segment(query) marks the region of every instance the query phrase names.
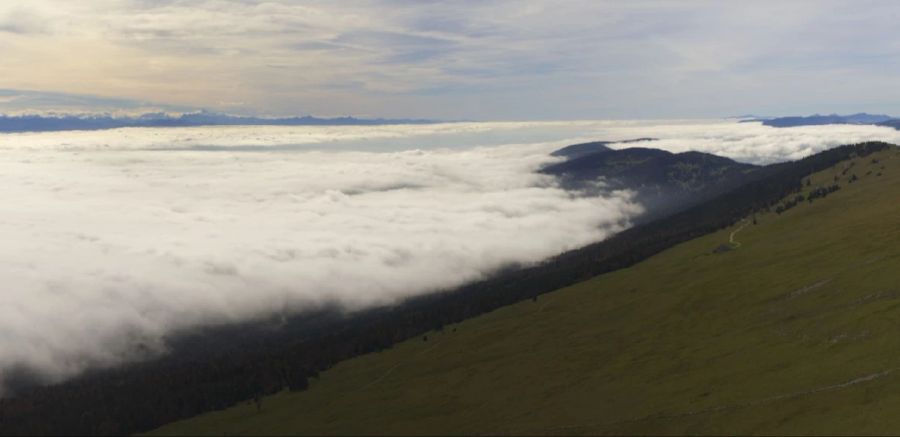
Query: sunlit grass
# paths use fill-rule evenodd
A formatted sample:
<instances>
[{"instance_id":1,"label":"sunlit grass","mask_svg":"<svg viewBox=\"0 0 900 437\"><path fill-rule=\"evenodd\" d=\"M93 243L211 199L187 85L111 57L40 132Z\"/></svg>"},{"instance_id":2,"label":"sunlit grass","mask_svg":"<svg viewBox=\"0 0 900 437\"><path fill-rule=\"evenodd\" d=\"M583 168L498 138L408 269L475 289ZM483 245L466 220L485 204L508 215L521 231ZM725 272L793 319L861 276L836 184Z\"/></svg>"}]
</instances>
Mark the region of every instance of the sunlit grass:
<instances>
[{"instance_id":1,"label":"sunlit grass","mask_svg":"<svg viewBox=\"0 0 900 437\"><path fill-rule=\"evenodd\" d=\"M824 434L900 432L900 294L900 154L894 149L856 160L852 171L861 179L849 185L842 175L839 191L810 203L804 202L782 214L762 213L734 237L741 245L724 253L712 254L740 225L679 245L626 270L615 272L457 324L379 352L347 361L322 374L306 392L278 394L264 399L260 412L252 402L166 426L157 434L458 434L481 433L549 434L696 433ZM809 187L832 184L843 164L814 176Z\"/></svg>"}]
</instances>

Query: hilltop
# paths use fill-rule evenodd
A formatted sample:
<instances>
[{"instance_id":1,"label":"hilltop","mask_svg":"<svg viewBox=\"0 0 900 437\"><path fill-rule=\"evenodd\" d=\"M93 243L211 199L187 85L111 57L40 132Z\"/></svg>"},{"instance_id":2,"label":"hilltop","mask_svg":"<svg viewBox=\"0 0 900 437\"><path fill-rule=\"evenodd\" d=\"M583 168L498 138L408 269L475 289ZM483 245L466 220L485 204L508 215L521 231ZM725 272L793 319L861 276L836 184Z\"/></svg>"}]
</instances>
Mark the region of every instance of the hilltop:
<instances>
[{"instance_id":1,"label":"hilltop","mask_svg":"<svg viewBox=\"0 0 900 437\"><path fill-rule=\"evenodd\" d=\"M711 154L698 152L673 153L657 149L638 147L632 147L615 150L606 146L607 142L597 142L571 146L555 151L553 155L568 157L566 161L548 166L541 171L556 176L564 188L595 194L611 190L629 189L636 192L635 200L647 210L639 220L643 222L682 210L715 197L767 174L762 167L741 163Z\"/></svg>"},{"instance_id":2,"label":"hilltop","mask_svg":"<svg viewBox=\"0 0 900 437\"><path fill-rule=\"evenodd\" d=\"M890 120L889 120L878 123L878 125L889 127L900 130L900 119L892 119Z\"/></svg>"},{"instance_id":3,"label":"hilltop","mask_svg":"<svg viewBox=\"0 0 900 437\"><path fill-rule=\"evenodd\" d=\"M628 140L616 141L596 141L576 144L564 147L551 153L552 156L564 157L571 160L590 155L609 152L615 150L607 146L610 144L625 144L643 142L651 142L657 140L653 138L637 138Z\"/></svg>"},{"instance_id":4,"label":"hilltop","mask_svg":"<svg viewBox=\"0 0 900 437\"><path fill-rule=\"evenodd\" d=\"M790 127L816 125L837 124L882 124L889 121L894 120L891 116L880 114L856 113L857 114L844 115L834 114L824 115L816 114L808 116L789 116L785 117L751 118L743 122L757 121L767 126L778 127Z\"/></svg>"},{"instance_id":5,"label":"hilltop","mask_svg":"<svg viewBox=\"0 0 900 437\"><path fill-rule=\"evenodd\" d=\"M895 146L870 154L852 155L802 179L799 190L723 229L679 244L628 268L618 270L410 339L390 349L343 362L314 379L306 392L284 392L252 402L164 427L154 434L336 434L359 433L666 434L793 434L896 433L900 425L894 413L900 405L900 362L894 312L900 305L895 271L900 267L900 204L900 151Z\"/></svg>"}]
</instances>

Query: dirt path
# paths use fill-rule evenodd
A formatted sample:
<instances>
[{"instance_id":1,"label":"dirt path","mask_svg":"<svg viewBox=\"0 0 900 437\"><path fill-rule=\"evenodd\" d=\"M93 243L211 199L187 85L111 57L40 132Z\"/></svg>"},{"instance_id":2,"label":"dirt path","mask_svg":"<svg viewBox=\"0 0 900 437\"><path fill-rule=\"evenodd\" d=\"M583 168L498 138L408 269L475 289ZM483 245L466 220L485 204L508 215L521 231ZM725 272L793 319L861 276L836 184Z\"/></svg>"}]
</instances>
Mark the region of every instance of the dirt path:
<instances>
[{"instance_id":1,"label":"dirt path","mask_svg":"<svg viewBox=\"0 0 900 437\"><path fill-rule=\"evenodd\" d=\"M741 246L740 242L735 241L736 234L746 227L750 223L749 219L744 218L742 222L741 226L736 229L737 230L732 231L729 237L729 242L735 249Z\"/></svg>"}]
</instances>

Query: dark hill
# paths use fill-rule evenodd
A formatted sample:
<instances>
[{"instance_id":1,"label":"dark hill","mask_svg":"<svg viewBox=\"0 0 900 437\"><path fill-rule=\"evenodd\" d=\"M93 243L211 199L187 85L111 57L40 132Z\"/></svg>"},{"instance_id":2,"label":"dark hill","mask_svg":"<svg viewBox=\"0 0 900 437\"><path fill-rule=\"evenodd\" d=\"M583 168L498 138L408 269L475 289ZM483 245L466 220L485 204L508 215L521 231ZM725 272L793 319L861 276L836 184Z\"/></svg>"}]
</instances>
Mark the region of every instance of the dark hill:
<instances>
[{"instance_id":1,"label":"dark hill","mask_svg":"<svg viewBox=\"0 0 900 437\"><path fill-rule=\"evenodd\" d=\"M541 171L558 177L563 187L592 194L610 190L630 189L637 192L637 199L647 210L642 220L648 220L681 210L709 199L763 176L763 168L710 154L698 152L687 152L675 154L662 150L638 147L615 150L604 147L595 153L578 155L563 162L546 167ZM571 146L560 150L571 150ZM600 142L588 144L604 144Z\"/></svg>"},{"instance_id":2,"label":"dark hill","mask_svg":"<svg viewBox=\"0 0 900 437\"><path fill-rule=\"evenodd\" d=\"M856 113L858 114L844 115L833 114L827 115L816 114L809 116L795 116L781 117L766 119L755 119L746 121L760 121L763 125L775 127L789 127L813 125L842 124L880 124L893 119L889 115L878 114Z\"/></svg>"},{"instance_id":3,"label":"dark hill","mask_svg":"<svg viewBox=\"0 0 900 437\"><path fill-rule=\"evenodd\" d=\"M624 141L597 141L572 145L552 152L551 155L556 156L565 157L571 160L585 156L614 150L608 147L608 145L614 143L630 143L650 141L656 140L652 138L638 138Z\"/></svg>"},{"instance_id":4,"label":"dark hill","mask_svg":"<svg viewBox=\"0 0 900 437\"><path fill-rule=\"evenodd\" d=\"M900 119L891 119L889 120L888 120L877 123L878 124L876 125L889 127L900 130Z\"/></svg>"}]
</instances>

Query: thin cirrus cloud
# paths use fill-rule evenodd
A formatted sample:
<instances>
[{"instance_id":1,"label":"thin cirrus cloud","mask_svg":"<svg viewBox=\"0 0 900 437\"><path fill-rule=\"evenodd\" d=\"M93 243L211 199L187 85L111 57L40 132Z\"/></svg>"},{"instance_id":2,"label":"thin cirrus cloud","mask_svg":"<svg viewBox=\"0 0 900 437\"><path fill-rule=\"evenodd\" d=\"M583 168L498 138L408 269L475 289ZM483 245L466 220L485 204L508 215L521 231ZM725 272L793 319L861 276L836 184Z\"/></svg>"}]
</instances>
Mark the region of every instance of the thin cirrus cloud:
<instances>
[{"instance_id":1,"label":"thin cirrus cloud","mask_svg":"<svg viewBox=\"0 0 900 437\"><path fill-rule=\"evenodd\" d=\"M625 191L589 198L570 195L535 169L556 159L548 154L557 148L580 141L654 137L652 144L622 143L614 147L651 146L673 151L702 150L757 164L794 159L841 144L870 140L899 141L898 131L884 127L844 125L778 129L756 123L677 121L620 121L461 123L405 126L285 127L206 127L13 134L0 134L0 238L4 243L0 255L0 384L26 368L50 382L65 379L89 368L109 366L163 352L168 337L186 328L241 321L333 303L351 309L390 304L411 296L478 280L508 265L534 263L561 252L603 239L621 230L642 210Z\"/></svg>"},{"instance_id":2,"label":"thin cirrus cloud","mask_svg":"<svg viewBox=\"0 0 900 437\"><path fill-rule=\"evenodd\" d=\"M3 115L13 115L88 114L94 114L99 113L121 115L137 115L161 111L176 113L196 111L200 108L161 104L145 101L54 92L6 89L0 88L0 106Z\"/></svg>"},{"instance_id":3,"label":"thin cirrus cloud","mask_svg":"<svg viewBox=\"0 0 900 437\"><path fill-rule=\"evenodd\" d=\"M494 0L479 2L416 2L395 0L319 1L232 1L210 0L166 2L91 0L78 2L39 0L21 4L0 5L0 87L124 99L187 107L273 115L363 115L457 119L541 119L659 117L705 117L753 113L782 114L810 112L899 112L893 84L899 51L890 41L896 39L897 4L886 1L869 1L865 7L838 1L758 2L748 6L705 1L567 2Z\"/></svg>"}]
</instances>

